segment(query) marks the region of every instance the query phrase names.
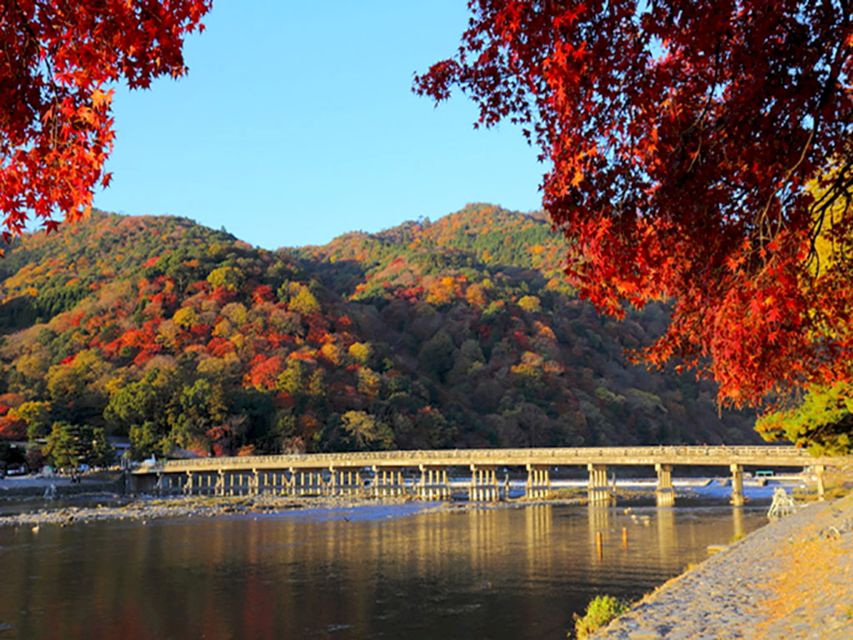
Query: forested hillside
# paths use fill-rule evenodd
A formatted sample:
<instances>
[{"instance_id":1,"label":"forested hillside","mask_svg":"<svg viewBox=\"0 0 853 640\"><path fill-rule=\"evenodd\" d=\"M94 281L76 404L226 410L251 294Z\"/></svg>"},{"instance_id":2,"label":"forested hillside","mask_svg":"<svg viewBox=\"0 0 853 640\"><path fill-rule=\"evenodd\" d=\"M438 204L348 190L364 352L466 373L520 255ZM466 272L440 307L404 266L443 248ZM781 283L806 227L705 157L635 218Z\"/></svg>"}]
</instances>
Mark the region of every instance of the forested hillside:
<instances>
[{"instance_id":1,"label":"forested hillside","mask_svg":"<svg viewBox=\"0 0 853 640\"><path fill-rule=\"evenodd\" d=\"M486 205L474 205L436 221L410 222L377 234L351 233L320 247L264 251L181 218L127 217L98 213L80 224L16 239L0 262L0 392L0 438L47 440L46 453L63 438L91 439L81 433L129 435L136 456L190 450L202 455L281 451L440 447L581 445L691 442L732 443L756 440L750 416L725 413L718 419L713 388L682 375L654 374L626 363L623 350L644 346L663 330L666 310L655 306L620 323L600 317L565 285L560 272L562 242L543 217L517 214Z\"/></svg>"}]
</instances>

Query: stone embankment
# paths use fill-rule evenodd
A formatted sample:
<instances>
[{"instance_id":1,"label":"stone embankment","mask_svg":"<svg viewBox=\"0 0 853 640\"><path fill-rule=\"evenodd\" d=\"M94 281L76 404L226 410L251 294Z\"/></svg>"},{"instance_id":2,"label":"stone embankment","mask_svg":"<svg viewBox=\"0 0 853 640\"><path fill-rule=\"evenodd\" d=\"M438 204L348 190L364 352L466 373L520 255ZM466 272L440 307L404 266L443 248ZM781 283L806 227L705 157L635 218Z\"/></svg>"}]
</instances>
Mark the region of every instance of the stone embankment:
<instances>
[{"instance_id":1,"label":"stone embankment","mask_svg":"<svg viewBox=\"0 0 853 640\"><path fill-rule=\"evenodd\" d=\"M802 507L794 514L769 524L723 551L712 556L696 568L670 581L635 605L632 609L593 637L600 639L646 640L660 638L677 639L784 639L848 640L853 637L853 494L834 502L813 503Z\"/></svg>"}]
</instances>

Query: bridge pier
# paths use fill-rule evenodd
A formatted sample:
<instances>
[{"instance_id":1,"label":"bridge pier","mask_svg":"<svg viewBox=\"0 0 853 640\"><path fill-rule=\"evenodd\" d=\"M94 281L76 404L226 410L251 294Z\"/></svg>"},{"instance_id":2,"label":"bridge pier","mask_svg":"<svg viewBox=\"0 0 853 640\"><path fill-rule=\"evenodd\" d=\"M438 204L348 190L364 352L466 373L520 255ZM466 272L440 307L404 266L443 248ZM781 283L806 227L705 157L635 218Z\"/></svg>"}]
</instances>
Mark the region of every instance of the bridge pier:
<instances>
[{"instance_id":1,"label":"bridge pier","mask_svg":"<svg viewBox=\"0 0 853 640\"><path fill-rule=\"evenodd\" d=\"M551 493L550 470L549 466L527 464L526 468L528 472L528 477L525 486L525 497L530 499L549 498Z\"/></svg>"},{"instance_id":2,"label":"bridge pier","mask_svg":"<svg viewBox=\"0 0 853 640\"><path fill-rule=\"evenodd\" d=\"M588 492L588 503L594 505L608 505L611 501L610 487L607 482L607 469L606 465L594 464L591 463L587 465L589 475Z\"/></svg>"},{"instance_id":3,"label":"bridge pier","mask_svg":"<svg viewBox=\"0 0 853 640\"><path fill-rule=\"evenodd\" d=\"M662 507L667 507L674 506L675 502L675 495L672 483L672 479L671 475L672 469L671 465L658 463L655 466L657 477L656 498L657 506Z\"/></svg>"},{"instance_id":4,"label":"bridge pier","mask_svg":"<svg viewBox=\"0 0 853 640\"><path fill-rule=\"evenodd\" d=\"M445 496L446 471L440 468L427 465L419 465L420 476L416 490L416 494L419 499L431 501L441 499ZM444 477L445 483L441 482Z\"/></svg>"},{"instance_id":5,"label":"bridge pier","mask_svg":"<svg viewBox=\"0 0 853 640\"><path fill-rule=\"evenodd\" d=\"M816 478L818 497L821 501L825 500L825 486L824 479L825 465L814 465L812 468L814 474Z\"/></svg>"},{"instance_id":6,"label":"bridge pier","mask_svg":"<svg viewBox=\"0 0 853 640\"><path fill-rule=\"evenodd\" d=\"M743 486L743 466L738 464L731 464L730 468L732 475L731 483L732 489L730 503L735 506L743 506L745 501L744 499Z\"/></svg>"},{"instance_id":7,"label":"bridge pier","mask_svg":"<svg viewBox=\"0 0 853 640\"><path fill-rule=\"evenodd\" d=\"M498 488L495 467L490 465L478 465L470 464L471 476L471 481L469 491L469 501L477 502L482 501L496 501L498 498Z\"/></svg>"},{"instance_id":8,"label":"bridge pier","mask_svg":"<svg viewBox=\"0 0 853 640\"><path fill-rule=\"evenodd\" d=\"M424 464L417 466L421 473L421 477L418 487L418 497L423 500L444 500L450 498L450 486L447 479L447 469L440 467L436 467ZM402 474L401 472L400 483L402 486Z\"/></svg>"},{"instance_id":9,"label":"bridge pier","mask_svg":"<svg viewBox=\"0 0 853 640\"><path fill-rule=\"evenodd\" d=\"M330 487L333 495L348 495L354 492L353 479L353 473L351 469L343 470L331 466L329 467L330 479Z\"/></svg>"},{"instance_id":10,"label":"bridge pier","mask_svg":"<svg viewBox=\"0 0 853 640\"><path fill-rule=\"evenodd\" d=\"M384 470L376 466L372 466L373 478L371 485L371 492L373 497L380 498L384 496Z\"/></svg>"}]
</instances>

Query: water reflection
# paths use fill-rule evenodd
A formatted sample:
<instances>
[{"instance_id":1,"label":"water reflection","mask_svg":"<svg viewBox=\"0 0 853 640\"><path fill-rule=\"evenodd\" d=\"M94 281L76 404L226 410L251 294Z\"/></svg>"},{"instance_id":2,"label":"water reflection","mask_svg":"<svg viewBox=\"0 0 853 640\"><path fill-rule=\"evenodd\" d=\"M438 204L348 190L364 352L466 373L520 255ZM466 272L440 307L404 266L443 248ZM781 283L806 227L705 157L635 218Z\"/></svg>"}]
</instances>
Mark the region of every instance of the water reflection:
<instances>
[{"instance_id":1,"label":"water reflection","mask_svg":"<svg viewBox=\"0 0 853 640\"><path fill-rule=\"evenodd\" d=\"M765 522L762 512L745 509L639 509L628 514L619 508L533 506L525 508L426 513L410 517L388 517L387 510L353 511L328 517L285 516L139 524L107 523L63 528L43 526L37 535L28 530L0 530L0 559L4 569L0 592L0 621L14 627L2 637L77 638L282 638L523 638L564 637L574 611L581 609L595 592L634 598L704 556L706 545L722 543ZM601 533L601 554L596 549L597 533ZM628 545L623 544L622 529L627 529Z\"/></svg>"}]
</instances>

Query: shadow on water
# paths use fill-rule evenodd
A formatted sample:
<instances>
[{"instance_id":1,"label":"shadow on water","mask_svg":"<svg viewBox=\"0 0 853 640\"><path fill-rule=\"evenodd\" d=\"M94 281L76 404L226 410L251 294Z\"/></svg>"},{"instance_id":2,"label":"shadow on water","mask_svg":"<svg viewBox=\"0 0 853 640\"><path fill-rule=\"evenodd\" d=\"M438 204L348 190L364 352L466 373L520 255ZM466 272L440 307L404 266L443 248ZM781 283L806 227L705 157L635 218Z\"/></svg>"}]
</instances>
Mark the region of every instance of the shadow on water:
<instances>
[{"instance_id":1,"label":"shadow on water","mask_svg":"<svg viewBox=\"0 0 853 640\"><path fill-rule=\"evenodd\" d=\"M43 525L37 534L28 529L0 529L0 556L4 569L0 592L0 637L90 639L193 638L564 638L573 612L581 610L596 592L634 599L706 555L707 545L724 544L766 522L763 510L721 507L679 509L577 507L542 505L515 509L445 510L412 514L395 507L369 507L294 515L132 523L95 523L68 528Z\"/></svg>"}]
</instances>

